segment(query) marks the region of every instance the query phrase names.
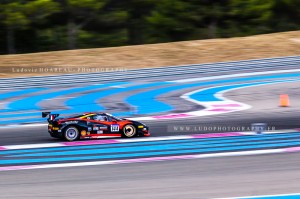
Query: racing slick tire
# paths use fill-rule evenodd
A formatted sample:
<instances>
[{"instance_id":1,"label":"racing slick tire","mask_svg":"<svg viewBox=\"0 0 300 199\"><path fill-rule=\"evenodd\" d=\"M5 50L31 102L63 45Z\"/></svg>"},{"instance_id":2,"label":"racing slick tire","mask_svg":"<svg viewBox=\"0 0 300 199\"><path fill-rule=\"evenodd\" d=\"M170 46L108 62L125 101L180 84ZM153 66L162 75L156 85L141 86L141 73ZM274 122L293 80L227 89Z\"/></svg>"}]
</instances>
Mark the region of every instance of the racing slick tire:
<instances>
[{"instance_id":1,"label":"racing slick tire","mask_svg":"<svg viewBox=\"0 0 300 199\"><path fill-rule=\"evenodd\" d=\"M137 130L135 126L130 124L128 124L123 127L122 137L131 138L131 137L135 137L137 134Z\"/></svg>"},{"instance_id":2,"label":"racing slick tire","mask_svg":"<svg viewBox=\"0 0 300 199\"><path fill-rule=\"evenodd\" d=\"M65 140L69 141L73 141L78 140L80 136L79 132L77 128L73 126L69 126L65 128L63 135Z\"/></svg>"}]
</instances>

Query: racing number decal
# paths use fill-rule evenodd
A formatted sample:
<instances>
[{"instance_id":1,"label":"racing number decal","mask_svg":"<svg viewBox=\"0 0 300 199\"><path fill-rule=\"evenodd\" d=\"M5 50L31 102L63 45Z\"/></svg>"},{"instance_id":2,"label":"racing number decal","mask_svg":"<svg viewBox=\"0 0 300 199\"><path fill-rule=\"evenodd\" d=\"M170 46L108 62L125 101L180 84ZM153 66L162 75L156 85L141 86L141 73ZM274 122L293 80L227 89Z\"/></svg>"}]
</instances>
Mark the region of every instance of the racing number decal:
<instances>
[{"instance_id":1,"label":"racing number decal","mask_svg":"<svg viewBox=\"0 0 300 199\"><path fill-rule=\"evenodd\" d=\"M111 125L111 132L119 132L119 125Z\"/></svg>"}]
</instances>

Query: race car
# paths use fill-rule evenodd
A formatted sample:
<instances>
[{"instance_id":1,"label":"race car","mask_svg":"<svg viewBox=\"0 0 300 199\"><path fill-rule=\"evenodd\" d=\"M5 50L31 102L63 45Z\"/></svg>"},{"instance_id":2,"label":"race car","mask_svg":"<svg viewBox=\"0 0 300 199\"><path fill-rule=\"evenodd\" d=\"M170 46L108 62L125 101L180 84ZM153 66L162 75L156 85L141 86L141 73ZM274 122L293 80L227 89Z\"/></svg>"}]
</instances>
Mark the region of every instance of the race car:
<instances>
[{"instance_id":1,"label":"race car","mask_svg":"<svg viewBox=\"0 0 300 199\"><path fill-rule=\"evenodd\" d=\"M101 138L116 137L125 137L130 138L138 136L150 136L149 127L144 124L143 123L131 120L118 118L110 114L101 112L99 113L86 113L65 118L60 118L58 114L51 114L51 112L42 112L42 117L44 118L48 116L48 131L52 137L64 139L68 141L73 141L81 139Z\"/></svg>"}]
</instances>

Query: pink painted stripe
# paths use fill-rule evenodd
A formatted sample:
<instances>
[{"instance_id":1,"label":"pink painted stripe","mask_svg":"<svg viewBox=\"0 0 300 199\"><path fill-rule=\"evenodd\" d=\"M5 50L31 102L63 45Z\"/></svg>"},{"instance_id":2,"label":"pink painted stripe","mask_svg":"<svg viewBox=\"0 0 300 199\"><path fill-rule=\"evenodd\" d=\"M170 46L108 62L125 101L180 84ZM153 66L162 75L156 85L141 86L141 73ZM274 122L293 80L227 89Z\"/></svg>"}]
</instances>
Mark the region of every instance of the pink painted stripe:
<instances>
[{"instance_id":1,"label":"pink painted stripe","mask_svg":"<svg viewBox=\"0 0 300 199\"><path fill-rule=\"evenodd\" d=\"M157 119L161 119L176 118L180 118L189 117L193 115L187 114L167 114L169 115L154 116L153 117L153 118Z\"/></svg>"},{"instance_id":2,"label":"pink painted stripe","mask_svg":"<svg viewBox=\"0 0 300 199\"><path fill-rule=\"evenodd\" d=\"M241 105L239 104L216 104L211 106L215 107L241 107Z\"/></svg>"},{"instance_id":3,"label":"pink painted stripe","mask_svg":"<svg viewBox=\"0 0 300 199\"><path fill-rule=\"evenodd\" d=\"M288 152L296 152L300 151L300 147L292 147L290 148L286 148L285 151Z\"/></svg>"},{"instance_id":4,"label":"pink painted stripe","mask_svg":"<svg viewBox=\"0 0 300 199\"><path fill-rule=\"evenodd\" d=\"M0 171L5 171L20 170L31 169L35 167L35 165L26 165L24 166L14 166L0 167Z\"/></svg>"},{"instance_id":5,"label":"pink painted stripe","mask_svg":"<svg viewBox=\"0 0 300 199\"><path fill-rule=\"evenodd\" d=\"M6 148L1 146L0 145L0 150L6 150Z\"/></svg>"},{"instance_id":6,"label":"pink painted stripe","mask_svg":"<svg viewBox=\"0 0 300 199\"><path fill-rule=\"evenodd\" d=\"M208 111L222 112L231 111L234 109L219 108L214 108L216 109L209 109Z\"/></svg>"},{"instance_id":7,"label":"pink painted stripe","mask_svg":"<svg viewBox=\"0 0 300 199\"><path fill-rule=\"evenodd\" d=\"M221 133L205 134L199 134L191 135L192 138L207 138L222 137L238 136L240 136L245 135L239 132L229 132L227 133Z\"/></svg>"},{"instance_id":8,"label":"pink painted stripe","mask_svg":"<svg viewBox=\"0 0 300 199\"><path fill-rule=\"evenodd\" d=\"M63 142L62 145L67 146L74 146L89 145L107 144L121 143L119 141L115 140L92 140L90 141L86 141L70 142Z\"/></svg>"}]
</instances>

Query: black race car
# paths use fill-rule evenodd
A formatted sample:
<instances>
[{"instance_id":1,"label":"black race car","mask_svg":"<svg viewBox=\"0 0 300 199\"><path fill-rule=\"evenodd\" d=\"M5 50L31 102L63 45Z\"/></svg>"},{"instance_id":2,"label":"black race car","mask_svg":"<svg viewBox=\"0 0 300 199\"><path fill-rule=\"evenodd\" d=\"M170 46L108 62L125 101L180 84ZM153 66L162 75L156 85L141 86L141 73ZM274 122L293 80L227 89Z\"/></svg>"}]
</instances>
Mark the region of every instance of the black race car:
<instances>
[{"instance_id":1,"label":"black race car","mask_svg":"<svg viewBox=\"0 0 300 199\"><path fill-rule=\"evenodd\" d=\"M144 124L140 122L135 121L126 119L122 119L115 117L110 114L106 113L87 113L73 116L65 118L58 118L59 114L51 114L51 112L42 112L42 117L48 117L48 131L52 137L58 138L62 138L68 141L73 141L81 139L99 138L116 137L125 137L129 138L139 136L150 136L149 127Z\"/></svg>"}]
</instances>

